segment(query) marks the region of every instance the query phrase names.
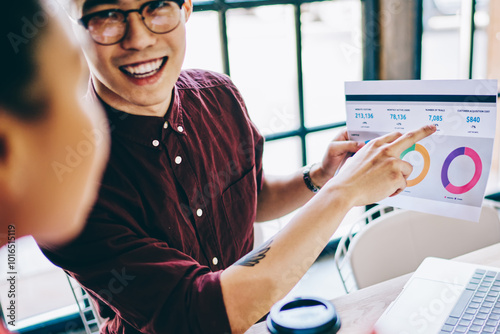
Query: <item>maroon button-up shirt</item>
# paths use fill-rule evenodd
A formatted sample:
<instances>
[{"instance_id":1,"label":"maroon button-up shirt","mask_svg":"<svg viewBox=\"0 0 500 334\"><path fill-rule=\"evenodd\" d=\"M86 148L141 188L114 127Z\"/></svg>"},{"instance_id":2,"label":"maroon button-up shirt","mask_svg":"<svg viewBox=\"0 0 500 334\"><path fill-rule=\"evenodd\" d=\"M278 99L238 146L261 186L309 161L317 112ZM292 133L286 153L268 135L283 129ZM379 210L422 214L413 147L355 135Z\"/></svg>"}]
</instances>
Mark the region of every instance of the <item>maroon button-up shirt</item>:
<instances>
[{"instance_id":1,"label":"maroon button-up shirt","mask_svg":"<svg viewBox=\"0 0 500 334\"><path fill-rule=\"evenodd\" d=\"M101 333L228 333L230 329L221 291L220 273L253 248L253 225L256 215L257 197L263 182L262 160L263 138L249 119L244 102L236 88L227 76L199 70L183 71L173 91L172 103L165 117L140 116L123 113L105 105L110 125L112 140L110 160L102 182L99 197L82 234L72 243L57 248L42 246L44 252L51 261L64 269L80 282L97 302L101 316L108 319Z\"/></svg>"}]
</instances>

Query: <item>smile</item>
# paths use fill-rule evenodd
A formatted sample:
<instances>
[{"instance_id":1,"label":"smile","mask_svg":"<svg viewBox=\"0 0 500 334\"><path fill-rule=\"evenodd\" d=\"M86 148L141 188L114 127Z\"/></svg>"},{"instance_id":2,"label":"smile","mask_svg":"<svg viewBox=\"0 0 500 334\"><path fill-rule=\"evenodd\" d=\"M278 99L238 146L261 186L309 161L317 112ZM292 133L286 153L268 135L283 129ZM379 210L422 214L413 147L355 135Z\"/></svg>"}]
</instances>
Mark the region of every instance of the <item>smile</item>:
<instances>
[{"instance_id":1,"label":"smile","mask_svg":"<svg viewBox=\"0 0 500 334\"><path fill-rule=\"evenodd\" d=\"M167 57L164 57L146 62L135 64L123 66L120 67L120 70L127 75L134 78L140 79L147 78L153 76L160 71L167 61Z\"/></svg>"}]
</instances>

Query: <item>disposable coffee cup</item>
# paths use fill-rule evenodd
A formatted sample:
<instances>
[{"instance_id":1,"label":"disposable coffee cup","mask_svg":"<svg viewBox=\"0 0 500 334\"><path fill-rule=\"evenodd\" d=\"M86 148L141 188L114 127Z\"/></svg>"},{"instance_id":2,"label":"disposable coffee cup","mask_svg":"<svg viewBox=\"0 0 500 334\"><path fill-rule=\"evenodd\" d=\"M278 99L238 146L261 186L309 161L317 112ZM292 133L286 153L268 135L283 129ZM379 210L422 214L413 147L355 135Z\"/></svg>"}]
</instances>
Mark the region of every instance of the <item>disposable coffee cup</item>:
<instances>
[{"instance_id":1,"label":"disposable coffee cup","mask_svg":"<svg viewBox=\"0 0 500 334\"><path fill-rule=\"evenodd\" d=\"M268 316L266 321L268 329L272 334L333 334L337 333L341 325L339 318L332 303L322 299L313 297L307 298L302 297L291 300L283 301L279 302L273 306Z\"/></svg>"}]
</instances>

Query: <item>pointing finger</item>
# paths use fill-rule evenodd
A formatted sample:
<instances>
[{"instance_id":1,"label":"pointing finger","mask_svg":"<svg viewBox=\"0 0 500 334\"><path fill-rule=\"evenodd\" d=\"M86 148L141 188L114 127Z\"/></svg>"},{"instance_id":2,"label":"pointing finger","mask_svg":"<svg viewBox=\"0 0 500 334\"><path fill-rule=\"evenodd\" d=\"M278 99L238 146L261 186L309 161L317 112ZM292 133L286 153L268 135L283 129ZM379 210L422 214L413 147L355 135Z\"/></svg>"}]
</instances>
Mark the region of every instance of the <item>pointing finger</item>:
<instances>
[{"instance_id":1,"label":"pointing finger","mask_svg":"<svg viewBox=\"0 0 500 334\"><path fill-rule=\"evenodd\" d=\"M400 137L395 140L390 144L396 156L398 156L404 151L421 140L427 137L432 134L436 131L436 127L433 125L427 125L415 131L409 132Z\"/></svg>"},{"instance_id":2,"label":"pointing finger","mask_svg":"<svg viewBox=\"0 0 500 334\"><path fill-rule=\"evenodd\" d=\"M387 134L380 137L372 141L375 143L380 145L394 142L394 141L402 136L402 134L398 132L394 132Z\"/></svg>"}]
</instances>

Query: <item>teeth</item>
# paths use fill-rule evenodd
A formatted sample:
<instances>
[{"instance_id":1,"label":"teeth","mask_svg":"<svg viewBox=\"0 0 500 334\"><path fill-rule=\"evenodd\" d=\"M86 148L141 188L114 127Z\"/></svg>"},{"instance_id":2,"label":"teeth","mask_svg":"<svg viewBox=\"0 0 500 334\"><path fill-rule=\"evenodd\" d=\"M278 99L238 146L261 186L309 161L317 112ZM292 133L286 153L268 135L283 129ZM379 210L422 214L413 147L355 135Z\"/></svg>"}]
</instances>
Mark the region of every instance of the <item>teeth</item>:
<instances>
[{"instance_id":1,"label":"teeth","mask_svg":"<svg viewBox=\"0 0 500 334\"><path fill-rule=\"evenodd\" d=\"M123 66L122 69L132 76L140 78L152 75L159 71L163 63L163 59L160 59L145 63L138 65L133 66L131 65L127 66Z\"/></svg>"}]
</instances>

